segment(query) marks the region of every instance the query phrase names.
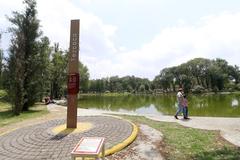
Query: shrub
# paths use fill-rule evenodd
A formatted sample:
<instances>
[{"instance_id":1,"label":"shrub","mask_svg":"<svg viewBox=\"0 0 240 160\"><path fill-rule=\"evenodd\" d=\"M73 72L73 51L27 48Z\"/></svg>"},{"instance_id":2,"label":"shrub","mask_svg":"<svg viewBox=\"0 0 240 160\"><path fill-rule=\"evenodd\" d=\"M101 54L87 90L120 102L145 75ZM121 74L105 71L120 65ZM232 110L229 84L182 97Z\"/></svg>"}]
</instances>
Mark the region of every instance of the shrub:
<instances>
[{"instance_id":1,"label":"shrub","mask_svg":"<svg viewBox=\"0 0 240 160\"><path fill-rule=\"evenodd\" d=\"M197 85L193 87L192 92L193 93L200 94L198 93L203 93L205 89L203 89L205 88L200 85Z\"/></svg>"}]
</instances>

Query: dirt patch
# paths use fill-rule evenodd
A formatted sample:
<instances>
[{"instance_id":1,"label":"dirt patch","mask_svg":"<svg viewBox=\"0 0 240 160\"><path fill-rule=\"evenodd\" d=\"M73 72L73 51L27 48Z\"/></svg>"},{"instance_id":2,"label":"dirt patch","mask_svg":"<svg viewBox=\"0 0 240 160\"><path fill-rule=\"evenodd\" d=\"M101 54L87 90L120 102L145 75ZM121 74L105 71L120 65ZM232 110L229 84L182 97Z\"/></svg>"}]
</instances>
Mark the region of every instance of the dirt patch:
<instances>
[{"instance_id":1,"label":"dirt patch","mask_svg":"<svg viewBox=\"0 0 240 160\"><path fill-rule=\"evenodd\" d=\"M127 147L121 151L107 157L107 160L160 160L164 159L161 153L162 148L161 144L162 138L162 133L146 125L140 124L139 125L139 132L137 137L135 141Z\"/></svg>"}]
</instances>

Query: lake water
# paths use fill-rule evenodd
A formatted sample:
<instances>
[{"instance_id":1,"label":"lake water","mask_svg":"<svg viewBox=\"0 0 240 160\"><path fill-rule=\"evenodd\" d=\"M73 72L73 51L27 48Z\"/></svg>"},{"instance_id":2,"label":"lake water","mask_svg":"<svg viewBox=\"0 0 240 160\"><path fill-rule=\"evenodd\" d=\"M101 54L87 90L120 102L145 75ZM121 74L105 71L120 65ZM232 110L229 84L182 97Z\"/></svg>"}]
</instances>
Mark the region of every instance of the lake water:
<instances>
[{"instance_id":1,"label":"lake water","mask_svg":"<svg viewBox=\"0 0 240 160\"><path fill-rule=\"evenodd\" d=\"M165 95L137 95L115 96L102 96L98 95L92 96L81 96L78 102L78 107L85 108L92 108L102 110L114 111L123 112L128 112L144 114L169 115L175 115L177 105L176 100L176 95L171 94ZM203 116L224 117L240 117L240 94L221 94L223 95L216 94L211 95L188 95L189 107L189 115L196 116Z\"/></svg>"}]
</instances>

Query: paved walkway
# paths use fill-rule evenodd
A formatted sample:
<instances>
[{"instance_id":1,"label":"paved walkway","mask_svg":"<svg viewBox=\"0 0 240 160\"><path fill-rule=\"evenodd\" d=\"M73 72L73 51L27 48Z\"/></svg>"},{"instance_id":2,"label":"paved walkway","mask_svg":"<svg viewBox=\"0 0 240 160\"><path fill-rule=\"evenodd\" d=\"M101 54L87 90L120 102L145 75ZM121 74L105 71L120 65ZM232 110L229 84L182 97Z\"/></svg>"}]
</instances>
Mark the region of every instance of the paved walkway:
<instances>
[{"instance_id":1,"label":"paved walkway","mask_svg":"<svg viewBox=\"0 0 240 160\"><path fill-rule=\"evenodd\" d=\"M106 138L106 149L109 149L117 144L122 142L129 137L132 133L133 128L132 124L124 120L112 117L106 116L87 116L83 117L78 117L78 122L87 122L93 124L94 127L89 130L83 132L72 134L54 134L51 130L55 127L66 123L64 119L53 120L49 121L36 125L20 128L16 130L6 134L0 136L0 159L9 160L15 159L20 160L37 160L48 159L55 160L67 160L71 158L70 153L81 137L86 136L93 136L101 137L101 136Z\"/></svg>"},{"instance_id":2,"label":"paved walkway","mask_svg":"<svg viewBox=\"0 0 240 160\"><path fill-rule=\"evenodd\" d=\"M191 119L186 121L186 120L181 119L181 115L179 120L177 120L172 116L157 115L151 114L139 114L129 113L119 112L103 111L92 109L84 109L78 108L78 115L95 115L116 114L124 114L129 115L144 116L147 118L158 121L171 122L175 122L187 127L210 130L219 130L222 137L224 138L233 144L240 147L240 118L234 118L214 117L190 117ZM65 108L66 110L66 107L58 107L61 108Z\"/></svg>"}]
</instances>

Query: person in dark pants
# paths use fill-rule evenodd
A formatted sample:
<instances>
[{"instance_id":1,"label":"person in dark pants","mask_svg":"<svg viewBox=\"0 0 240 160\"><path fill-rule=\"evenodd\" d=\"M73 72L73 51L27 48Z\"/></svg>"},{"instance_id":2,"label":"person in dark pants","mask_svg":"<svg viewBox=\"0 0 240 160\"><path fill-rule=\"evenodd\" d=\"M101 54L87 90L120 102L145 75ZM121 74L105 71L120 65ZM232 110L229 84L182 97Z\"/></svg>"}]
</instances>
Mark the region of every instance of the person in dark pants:
<instances>
[{"instance_id":1,"label":"person in dark pants","mask_svg":"<svg viewBox=\"0 0 240 160\"><path fill-rule=\"evenodd\" d=\"M177 117L179 113L183 111L183 105L182 107L183 97L183 89L181 88L178 89L177 98L178 108L176 113L174 117L177 119L179 118Z\"/></svg>"},{"instance_id":2,"label":"person in dark pants","mask_svg":"<svg viewBox=\"0 0 240 160\"><path fill-rule=\"evenodd\" d=\"M188 101L186 95L184 95L183 98L182 107L183 105L183 111L184 119L189 119L188 116Z\"/></svg>"}]
</instances>

